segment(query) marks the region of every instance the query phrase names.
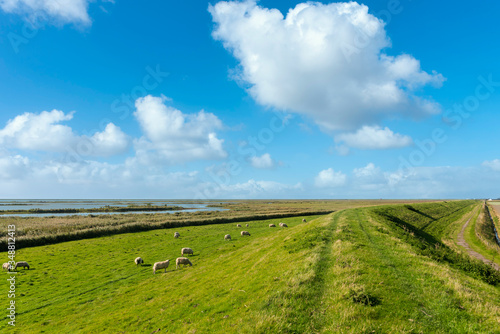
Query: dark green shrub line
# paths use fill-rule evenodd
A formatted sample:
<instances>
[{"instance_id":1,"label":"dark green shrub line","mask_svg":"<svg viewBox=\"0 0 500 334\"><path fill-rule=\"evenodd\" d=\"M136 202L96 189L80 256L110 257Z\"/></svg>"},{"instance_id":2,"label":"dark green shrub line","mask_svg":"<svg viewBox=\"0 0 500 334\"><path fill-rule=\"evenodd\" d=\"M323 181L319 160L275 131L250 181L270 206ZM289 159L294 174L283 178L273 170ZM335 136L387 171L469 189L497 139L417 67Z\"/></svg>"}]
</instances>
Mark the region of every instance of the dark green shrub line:
<instances>
[{"instance_id":1,"label":"dark green shrub line","mask_svg":"<svg viewBox=\"0 0 500 334\"><path fill-rule=\"evenodd\" d=\"M294 217L304 216L321 215L332 213L334 211L317 211L315 212L305 212L259 215L246 216L229 218L221 218L223 217L209 219L189 221L170 221L150 223L144 223L146 222L115 225L99 228L93 228L61 234L45 235L33 237L20 238L16 238L16 249L54 244L63 242L94 238L118 234L148 231L158 229L165 229L178 227L207 225L216 224L222 224L236 222L243 222ZM0 242L0 249L7 250L7 238L3 238Z\"/></svg>"},{"instance_id":2,"label":"dark green shrub line","mask_svg":"<svg viewBox=\"0 0 500 334\"><path fill-rule=\"evenodd\" d=\"M402 206L392 206L387 208L381 207L371 210L374 214L390 228L394 231L396 236L413 247L420 255L426 256L438 262L445 262L449 264L453 267L461 270L473 277L480 279L489 284L494 285L500 284L500 273L490 266L478 260L473 259L466 254L461 254L447 246L441 241L442 233L433 234L423 231L413 225L406 219L401 219L401 216L408 218L407 212L401 212ZM470 208L470 203L464 203L463 209L455 210L450 210L449 215L442 218L436 221L441 225L447 225L460 219ZM436 232L442 232L444 228L440 228ZM393 214L398 211L401 215ZM414 211L407 208L406 211Z\"/></svg>"}]
</instances>

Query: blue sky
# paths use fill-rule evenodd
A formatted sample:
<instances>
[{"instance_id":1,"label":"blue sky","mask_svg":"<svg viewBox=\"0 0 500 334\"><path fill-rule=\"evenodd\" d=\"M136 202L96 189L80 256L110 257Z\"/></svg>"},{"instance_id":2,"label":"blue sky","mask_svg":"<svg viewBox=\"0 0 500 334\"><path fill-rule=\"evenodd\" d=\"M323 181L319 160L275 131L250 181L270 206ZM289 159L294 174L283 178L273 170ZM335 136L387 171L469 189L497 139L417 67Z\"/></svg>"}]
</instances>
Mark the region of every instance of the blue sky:
<instances>
[{"instance_id":1,"label":"blue sky","mask_svg":"<svg viewBox=\"0 0 500 334\"><path fill-rule=\"evenodd\" d=\"M492 0L479 3L395 0L345 3L286 1L149 1L143 2L70 0L58 2L15 0L0 0L0 198L445 198L498 197L500 180L499 124L500 86L498 3Z\"/></svg>"}]
</instances>

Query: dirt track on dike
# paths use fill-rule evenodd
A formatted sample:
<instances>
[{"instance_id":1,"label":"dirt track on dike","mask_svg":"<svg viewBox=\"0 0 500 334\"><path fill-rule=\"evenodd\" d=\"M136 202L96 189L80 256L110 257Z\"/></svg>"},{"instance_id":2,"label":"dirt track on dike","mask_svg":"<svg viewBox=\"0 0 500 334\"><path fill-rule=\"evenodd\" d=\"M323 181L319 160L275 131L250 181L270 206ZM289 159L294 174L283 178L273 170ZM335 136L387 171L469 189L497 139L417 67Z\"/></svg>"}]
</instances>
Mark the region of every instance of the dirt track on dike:
<instances>
[{"instance_id":1,"label":"dirt track on dike","mask_svg":"<svg viewBox=\"0 0 500 334\"><path fill-rule=\"evenodd\" d=\"M463 226L459 234L458 233L457 244L465 248L470 256L480 260L489 265L492 265L495 269L500 271L500 267L498 264L494 263L490 260L489 260L482 255L478 253L471 249L470 245L465 241L464 236L464 232L469 223L472 218L471 216Z\"/></svg>"}]
</instances>

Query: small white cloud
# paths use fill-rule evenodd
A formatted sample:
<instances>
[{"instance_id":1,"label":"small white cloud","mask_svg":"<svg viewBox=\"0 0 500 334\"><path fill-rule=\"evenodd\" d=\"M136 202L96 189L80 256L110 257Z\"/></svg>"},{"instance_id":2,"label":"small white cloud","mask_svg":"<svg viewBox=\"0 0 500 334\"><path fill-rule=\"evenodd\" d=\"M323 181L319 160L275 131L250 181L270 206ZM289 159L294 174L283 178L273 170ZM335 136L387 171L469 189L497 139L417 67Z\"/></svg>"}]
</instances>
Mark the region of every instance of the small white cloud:
<instances>
[{"instance_id":1,"label":"small white cloud","mask_svg":"<svg viewBox=\"0 0 500 334\"><path fill-rule=\"evenodd\" d=\"M375 176L380 174L381 173L380 168L376 167L373 163L368 163L367 166L360 168L354 169L353 172L354 175L359 178L366 178Z\"/></svg>"},{"instance_id":2,"label":"small white cloud","mask_svg":"<svg viewBox=\"0 0 500 334\"><path fill-rule=\"evenodd\" d=\"M408 136L395 133L387 127L383 128L376 126L363 126L362 128L353 133L345 133L335 136L335 141L342 142L351 147L362 149L386 149L406 147L413 144L412 139Z\"/></svg>"},{"instance_id":3,"label":"small white cloud","mask_svg":"<svg viewBox=\"0 0 500 334\"><path fill-rule=\"evenodd\" d=\"M25 15L31 19L55 20L56 22L67 23L73 23L87 25L91 25L91 20L88 14L88 10L89 0L0 0L0 8L7 13L17 13Z\"/></svg>"},{"instance_id":4,"label":"small white cloud","mask_svg":"<svg viewBox=\"0 0 500 334\"><path fill-rule=\"evenodd\" d=\"M268 169L273 168L275 164L269 153L266 153L261 156L260 157L256 156L251 157L250 160L252 166L256 168L263 169Z\"/></svg>"},{"instance_id":5,"label":"small white cloud","mask_svg":"<svg viewBox=\"0 0 500 334\"><path fill-rule=\"evenodd\" d=\"M346 175L341 172L335 172L332 168L328 168L328 169L320 171L318 175L315 178L315 183L316 187L322 188L326 188L339 187L345 184L347 179Z\"/></svg>"},{"instance_id":6,"label":"small white cloud","mask_svg":"<svg viewBox=\"0 0 500 334\"><path fill-rule=\"evenodd\" d=\"M488 161L484 161L482 164L482 165L491 169L494 171L500 171L500 159L493 159L495 160Z\"/></svg>"},{"instance_id":7,"label":"small white cloud","mask_svg":"<svg viewBox=\"0 0 500 334\"><path fill-rule=\"evenodd\" d=\"M224 158L228 155L222 146L224 140L217 138L216 130L222 129L222 123L214 114L201 111L196 114L185 114L175 108L165 105L166 97L147 96L135 101L136 110L134 114L146 136L135 141L137 157L146 164L154 161L158 162L165 161L173 163L204 159L219 159Z\"/></svg>"}]
</instances>

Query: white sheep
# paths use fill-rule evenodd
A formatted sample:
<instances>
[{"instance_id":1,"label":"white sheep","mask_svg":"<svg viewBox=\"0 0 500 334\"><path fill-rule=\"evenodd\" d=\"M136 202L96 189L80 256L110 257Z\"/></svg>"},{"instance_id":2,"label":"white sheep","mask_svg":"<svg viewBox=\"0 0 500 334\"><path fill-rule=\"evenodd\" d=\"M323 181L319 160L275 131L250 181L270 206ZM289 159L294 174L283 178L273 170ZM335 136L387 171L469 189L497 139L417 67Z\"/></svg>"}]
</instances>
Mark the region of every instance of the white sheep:
<instances>
[{"instance_id":1,"label":"white sheep","mask_svg":"<svg viewBox=\"0 0 500 334\"><path fill-rule=\"evenodd\" d=\"M181 255L189 254L193 255L194 253L192 249L190 248L182 248L181 251Z\"/></svg>"},{"instance_id":2,"label":"white sheep","mask_svg":"<svg viewBox=\"0 0 500 334\"><path fill-rule=\"evenodd\" d=\"M286 223L280 223L280 225L279 223L280 227L288 227Z\"/></svg>"},{"instance_id":3,"label":"white sheep","mask_svg":"<svg viewBox=\"0 0 500 334\"><path fill-rule=\"evenodd\" d=\"M246 227L249 227L249 224L246 224Z\"/></svg>"},{"instance_id":4,"label":"white sheep","mask_svg":"<svg viewBox=\"0 0 500 334\"><path fill-rule=\"evenodd\" d=\"M183 257L180 257L176 259L176 269L178 269L179 265L183 264L184 265L188 265L188 263L191 267L192 265L191 261L187 258Z\"/></svg>"},{"instance_id":5,"label":"white sheep","mask_svg":"<svg viewBox=\"0 0 500 334\"><path fill-rule=\"evenodd\" d=\"M23 267L25 269L27 266L28 270L30 268L28 263L24 261L19 261L21 262L17 262L15 266L15 270L16 269L19 267Z\"/></svg>"},{"instance_id":6,"label":"white sheep","mask_svg":"<svg viewBox=\"0 0 500 334\"><path fill-rule=\"evenodd\" d=\"M141 257L137 257L134 262L135 262L136 265L143 264L144 262L142 258Z\"/></svg>"},{"instance_id":7,"label":"white sheep","mask_svg":"<svg viewBox=\"0 0 500 334\"><path fill-rule=\"evenodd\" d=\"M306 223L306 219L304 217L302 220L303 223Z\"/></svg>"},{"instance_id":8,"label":"white sheep","mask_svg":"<svg viewBox=\"0 0 500 334\"><path fill-rule=\"evenodd\" d=\"M236 227L242 227L242 225L241 224L237 224Z\"/></svg>"},{"instance_id":9,"label":"white sheep","mask_svg":"<svg viewBox=\"0 0 500 334\"><path fill-rule=\"evenodd\" d=\"M10 265L9 263L5 263L2 265L2 269L5 270L10 271Z\"/></svg>"},{"instance_id":10,"label":"white sheep","mask_svg":"<svg viewBox=\"0 0 500 334\"><path fill-rule=\"evenodd\" d=\"M174 238L179 238L180 236L179 232L175 232L174 234Z\"/></svg>"},{"instance_id":11,"label":"white sheep","mask_svg":"<svg viewBox=\"0 0 500 334\"><path fill-rule=\"evenodd\" d=\"M247 231L241 231L241 236L247 235L250 236L250 233Z\"/></svg>"},{"instance_id":12,"label":"white sheep","mask_svg":"<svg viewBox=\"0 0 500 334\"><path fill-rule=\"evenodd\" d=\"M231 240L231 236L228 234L227 233L224 237L225 240Z\"/></svg>"},{"instance_id":13,"label":"white sheep","mask_svg":"<svg viewBox=\"0 0 500 334\"><path fill-rule=\"evenodd\" d=\"M274 224L269 224L269 227L276 227L276 225Z\"/></svg>"},{"instance_id":14,"label":"white sheep","mask_svg":"<svg viewBox=\"0 0 500 334\"><path fill-rule=\"evenodd\" d=\"M165 260L167 261L159 262L154 263L153 268L154 274L155 274L157 270L161 269L165 269L164 273L165 272L166 274L166 269L168 268L169 264L169 260Z\"/></svg>"}]
</instances>

